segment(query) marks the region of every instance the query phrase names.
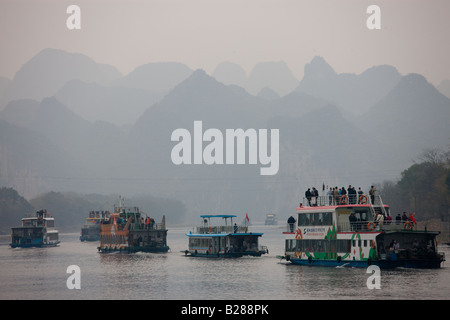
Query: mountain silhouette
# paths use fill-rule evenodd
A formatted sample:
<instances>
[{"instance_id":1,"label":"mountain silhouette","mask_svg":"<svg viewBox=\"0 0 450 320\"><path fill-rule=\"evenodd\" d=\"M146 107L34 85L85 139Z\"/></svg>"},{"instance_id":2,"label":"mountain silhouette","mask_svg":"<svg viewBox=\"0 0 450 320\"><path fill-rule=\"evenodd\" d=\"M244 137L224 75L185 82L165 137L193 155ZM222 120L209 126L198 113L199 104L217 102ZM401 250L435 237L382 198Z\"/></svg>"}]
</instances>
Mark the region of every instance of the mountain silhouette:
<instances>
[{"instance_id":1,"label":"mountain silhouette","mask_svg":"<svg viewBox=\"0 0 450 320\"><path fill-rule=\"evenodd\" d=\"M398 83L386 96L373 106L366 114L359 117L357 122L362 130L370 134L373 139L382 143L382 151L390 155L393 161L399 166L412 159L417 158L418 154L425 149L436 148L444 148L448 145L450 136L450 129L448 125L450 117L450 99L443 95L421 75L415 74L410 74L402 77Z\"/></svg>"},{"instance_id":2,"label":"mountain silhouette","mask_svg":"<svg viewBox=\"0 0 450 320\"><path fill-rule=\"evenodd\" d=\"M358 115L362 114L387 94L398 82L401 76L395 68L390 66L376 66L368 69L359 75L345 73L341 74L337 74L327 62L321 57L314 57L311 62L305 65L304 76L296 90L319 98L324 99L339 106L343 111Z\"/></svg>"},{"instance_id":3,"label":"mountain silhouette","mask_svg":"<svg viewBox=\"0 0 450 320\"><path fill-rule=\"evenodd\" d=\"M265 87L269 87L281 96L283 96L295 89L299 82L292 73L285 62L280 61L278 62L262 62L255 65L248 78L247 88L249 92L256 95Z\"/></svg>"},{"instance_id":4,"label":"mountain silhouette","mask_svg":"<svg viewBox=\"0 0 450 320\"><path fill-rule=\"evenodd\" d=\"M215 69L211 75L218 81L226 85L231 85L231 84L239 86L246 89L248 79L246 73L242 67L234 63L230 62L221 62Z\"/></svg>"},{"instance_id":5,"label":"mountain silhouette","mask_svg":"<svg viewBox=\"0 0 450 320\"><path fill-rule=\"evenodd\" d=\"M53 77L44 73L58 65L41 58L33 59L12 81L4 80L3 93L10 96L21 86L23 94L9 102L0 113L0 177L2 185L14 186L21 193L29 197L45 190L134 194L176 198L186 205L188 217L197 218L199 213L255 213L264 216L268 212L284 214L297 205L307 187L356 185L366 190L372 184L397 175L410 166L424 148L447 147L449 138L450 100L444 96L421 75L413 74L403 76L392 66L374 66L359 74L337 74L324 58L316 57L305 66L305 74L300 83L292 78L284 63L260 64L246 80L255 79L254 91L236 84L238 78L245 74L239 66L230 64L230 73L226 72L227 63L218 67L212 77L202 70L191 71L181 64L171 63L142 65L125 77L107 67L104 74L100 65L87 58L48 49L39 55L60 55L83 62L86 70L77 74L69 67L67 75L61 70L51 71L60 81L28 88L22 77L27 73L34 79ZM204 131L212 127L223 132L227 129L279 129L279 172L273 176L260 176L260 165L175 165L171 159L171 150L178 142L170 140L173 131L182 127L193 134L194 121L202 121ZM294 90L288 90L286 85L276 88L277 80L281 84L283 76ZM129 124L125 130L120 118ZM38 72L32 65L39 65L42 70Z\"/></svg>"},{"instance_id":6,"label":"mountain silhouette","mask_svg":"<svg viewBox=\"0 0 450 320\"><path fill-rule=\"evenodd\" d=\"M15 75L8 91L3 98L4 102L6 103L12 100L26 98L40 101L42 98L52 96L69 81L73 79L78 79L87 82L96 82L100 84L106 84L123 75L112 66L98 63L84 55L76 53L69 53L63 50L51 49L44 49L22 66Z\"/></svg>"},{"instance_id":7,"label":"mountain silhouette","mask_svg":"<svg viewBox=\"0 0 450 320\"><path fill-rule=\"evenodd\" d=\"M190 68L183 64L175 62L161 62L159 63L150 63L139 66L127 75L113 82L114 86L121 86L129 88L143 89L148 91L166 94L182 81L189 77L193 71Z\"/></svg>"}]
</instances>

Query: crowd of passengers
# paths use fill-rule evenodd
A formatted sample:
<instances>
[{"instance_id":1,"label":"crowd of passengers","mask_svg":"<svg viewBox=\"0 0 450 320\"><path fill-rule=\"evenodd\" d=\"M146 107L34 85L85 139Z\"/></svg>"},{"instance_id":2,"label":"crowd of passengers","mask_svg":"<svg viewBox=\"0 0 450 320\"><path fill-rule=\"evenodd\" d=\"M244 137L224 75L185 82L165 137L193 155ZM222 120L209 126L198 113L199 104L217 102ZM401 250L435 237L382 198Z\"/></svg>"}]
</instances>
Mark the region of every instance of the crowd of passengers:
<instances>
[{"instance_id":1,"label":"crowd of passengers","mask_svg":"<svg viewBox=\"0 0 450 320\"><path fill-rule=\"evenodd\" d=\"M354 186L353 188L350 184L346 190L345 187L340 188L336 187L330 187L327 193L328 198L328 205L358 204L362 204L367 203L369 199L361 189L361 187L359 187L357 192ZM308 189L305 193L305 197L308 203L308 206L319 206L319 191L314 187ZM372 204L375 202L375 194L376 188L373 186L371 186L368 193ZM321 203L320 205L326 205L327 203ZM326 200L322 200L322 202L326 202Z\"/></svg>"}]
</instances>

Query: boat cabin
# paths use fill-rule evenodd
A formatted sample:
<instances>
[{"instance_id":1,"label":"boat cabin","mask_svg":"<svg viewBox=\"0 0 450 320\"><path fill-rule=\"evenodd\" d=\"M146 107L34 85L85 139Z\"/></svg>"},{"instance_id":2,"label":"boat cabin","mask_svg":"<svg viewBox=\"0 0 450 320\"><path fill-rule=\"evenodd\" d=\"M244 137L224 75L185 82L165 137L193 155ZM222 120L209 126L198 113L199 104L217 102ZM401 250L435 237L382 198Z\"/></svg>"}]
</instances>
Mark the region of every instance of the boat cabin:
<instances>
[{"instance_id":1,"label":"boat cabin","mask_svg":"<svg viewBox=\"0 0 450 320\"><path fill-rule=\"evenodd\" d=\"M187 234L189 241L189 249L185 251L185 255L212 257L237 257L245 255L259 256L267 252L267 248L259 245L259 238L264 234L258 233L248 232L248 226L240 226L233 222L234 215L201 215L202 223Z\"/></svg>"}]
</instances>

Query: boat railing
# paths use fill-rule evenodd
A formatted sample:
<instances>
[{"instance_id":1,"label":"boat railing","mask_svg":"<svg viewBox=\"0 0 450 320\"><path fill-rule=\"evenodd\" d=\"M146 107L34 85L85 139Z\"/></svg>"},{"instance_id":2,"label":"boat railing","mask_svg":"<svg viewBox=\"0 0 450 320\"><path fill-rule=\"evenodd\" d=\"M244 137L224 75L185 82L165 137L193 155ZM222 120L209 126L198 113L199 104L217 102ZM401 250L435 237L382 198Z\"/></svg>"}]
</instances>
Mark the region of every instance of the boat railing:
<instances>
[{"instance_id":1,"label":"boat railing","mask_svg":"<svg viewBox=\"0 0 450 320\"><path fill-rule=\"evenodd\" d=\"M152 223L148 224L137 222L139 223L131 223L130 226L130 230L165 230L165 225L162 223Z\"/></svg>"},{"instance_id":2,"label":"boat railing","mask_svg":"<svg viewBox=\"0 0 450 320\"><path fill-rule=\"evenodd\" d=\"M388 231L409 230L409 226L414 227L412 224L405 226L405 222L385 221L382 223L378 223L375 221L358 221L356 222L339 222L336 227L338 232L360 232L383 231ZM309 226L298 226L295 223L291 228L291 224L286 224L285 228L284 233L290 233L294 234L298 227L311 227ZM331 225L327 227L332 227Z\"/></svg>"},{"instance_id":3,"label":"boat railing","mask_svg":"<svg viewBox=\"0 0 450 320\"><path fill-rule=\"evenodd\" d=\"M195 232L199 234L206 234L225 233L245 233L248 231L248 227L244 226L198 226L200 227L196 227L196 231Z\"/></svg>"},{"instance_id":4,"label":"boat railing","mask_svg":"<svg viewBox=\"0 0 450 320\"><path fill-rule=\"evenodd\" d=\"M354 194L348 195L335 197L334 195L327 195L317 196L309 198L303 197L302 204L301 202L300 207L331 206L340 205L365 204L377 206L382 206L383 204L382 200L380 195L371 196L363 194L362 195Z\"/></svg>"},{"instance_id":5,"label":"boat railing","mask_svg":"<svg viewBox=\"0 0 450 320\"><path fill-rule=\"evenodd\" d=\"M409 225L407 225L403 222L386 221L379 223L375 221L359 221L355 222L342 222L338 223L337 228L337 232L359 232L382 231L392 231L405 230L409 230ZM411 224L411 229L414 226Z\"/></svg>"}]
</instances>

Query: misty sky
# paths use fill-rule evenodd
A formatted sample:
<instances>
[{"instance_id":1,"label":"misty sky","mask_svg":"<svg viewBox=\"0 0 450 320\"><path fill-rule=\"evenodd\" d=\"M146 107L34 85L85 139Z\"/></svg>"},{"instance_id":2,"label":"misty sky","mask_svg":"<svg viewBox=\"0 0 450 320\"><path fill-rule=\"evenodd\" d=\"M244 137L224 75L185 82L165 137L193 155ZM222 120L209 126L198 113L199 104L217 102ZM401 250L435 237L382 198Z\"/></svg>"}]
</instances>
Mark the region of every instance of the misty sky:
<instances>
[{"instance_id":1,"label":"misty sky","mask_svg":"<svg viewBox=\"0 0 450 320\"><path fill-rule=\"evenodd\" d=\"M219 0L93 0L82 1L50 0L44 1L0 0L0 44L1 48L0 75L12 79L16 71L26 62L44 48L53 48L85 54L97 62L111 64L125 75L144 63L170 61L182 62L193 69L201 68L211 74L220 62L229 61L239 64L249 73L256 63L268 61L285 61L298 79L302 78L304 65L317 55L322 56L339 73L344 72L359 73L375 65L389 64L394 66L403 74L415 72L423 75L435 85L446 79L450 79L450 43L449 39L450 23L450 1L446 0ZM66 26L67 6L77 4L81 9L81 30L68 30ZM369 30L366 26L367 6L377 4L381 9L381 30Z\"/></svg>"}]
</instances>

